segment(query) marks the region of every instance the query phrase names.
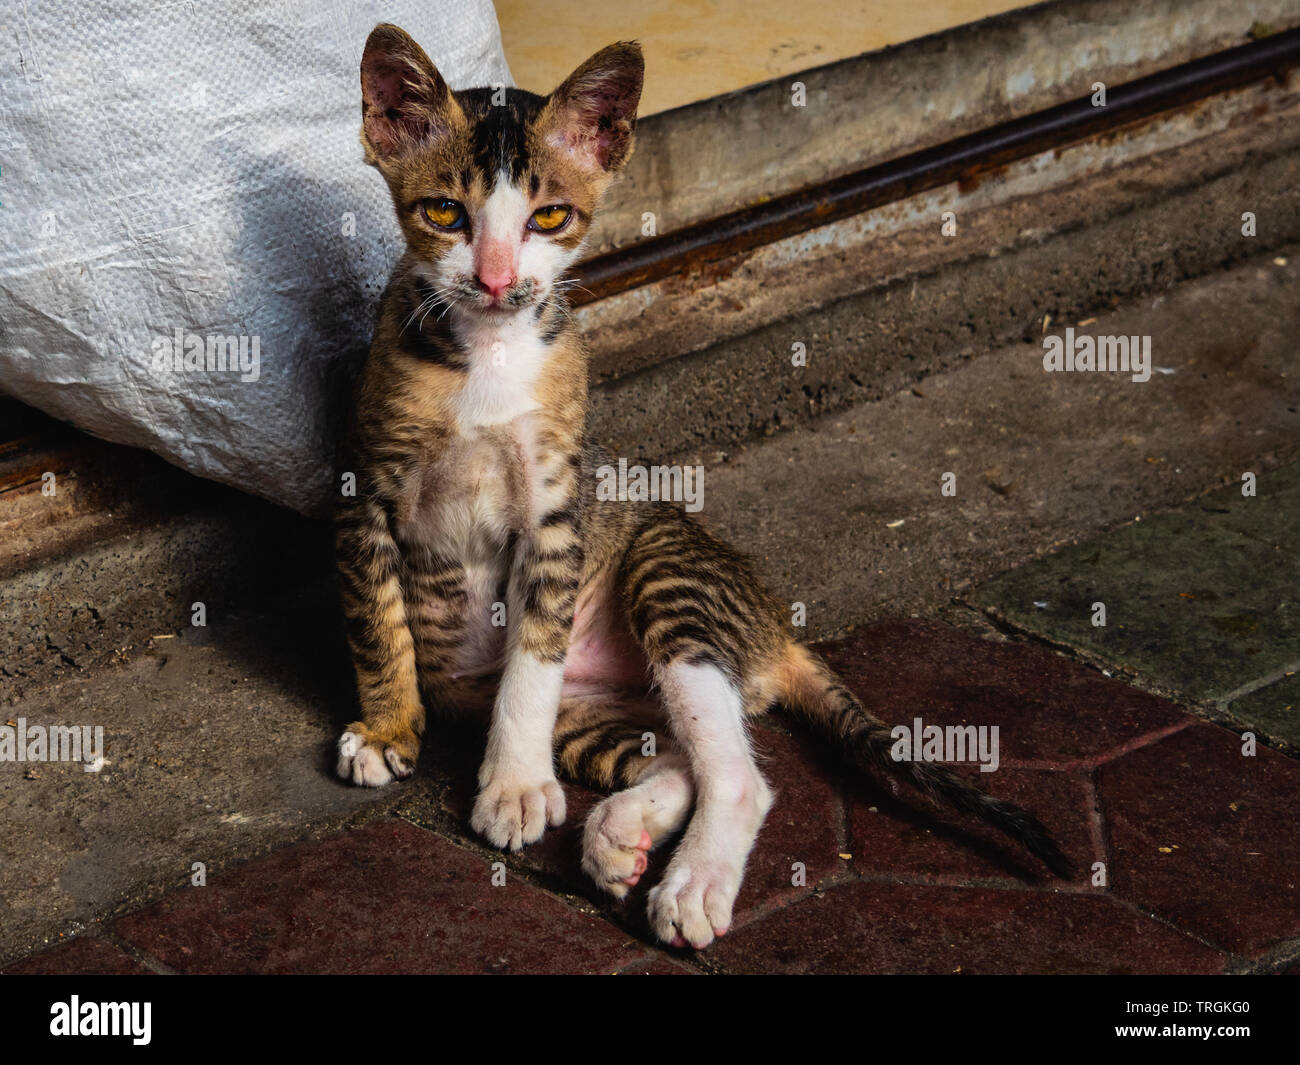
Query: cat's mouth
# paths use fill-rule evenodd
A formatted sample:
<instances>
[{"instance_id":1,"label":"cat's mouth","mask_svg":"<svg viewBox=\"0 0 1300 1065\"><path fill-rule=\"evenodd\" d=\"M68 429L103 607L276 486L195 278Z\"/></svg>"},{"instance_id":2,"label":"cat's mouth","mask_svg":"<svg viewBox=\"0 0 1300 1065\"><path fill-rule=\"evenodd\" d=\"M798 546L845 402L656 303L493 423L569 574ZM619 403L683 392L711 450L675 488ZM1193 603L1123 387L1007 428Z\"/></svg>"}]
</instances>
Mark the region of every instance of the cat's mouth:
<instances>
[{"instance_id":1,"label":"cat's mouth","mask_svg":"<svg viewBox=\"0 0 1300 1065\"><path fill-rule=\"evenodd\" d=\"M540 287L533 279L523 279L503 292L492 294L485 291L473 278L465 278L457 281L453 289L455 300L464 310L493 319L508 318L535 305L541 296Z\"/></svg>"}]
</instances>

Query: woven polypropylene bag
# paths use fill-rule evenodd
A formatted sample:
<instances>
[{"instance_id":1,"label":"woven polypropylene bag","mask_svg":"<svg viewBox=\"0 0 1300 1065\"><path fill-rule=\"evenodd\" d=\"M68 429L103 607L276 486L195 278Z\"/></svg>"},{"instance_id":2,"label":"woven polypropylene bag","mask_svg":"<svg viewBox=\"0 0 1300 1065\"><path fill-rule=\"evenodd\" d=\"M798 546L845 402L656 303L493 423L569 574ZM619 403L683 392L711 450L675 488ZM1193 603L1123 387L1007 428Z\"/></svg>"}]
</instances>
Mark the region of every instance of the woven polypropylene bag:
<instances>
[{"instance_id":1,"label":"woven polypropylene bag","mask_svg":"<svg viewBox=\"0 0 1300 1065\"><path fill-rule=\"evenodd\" d=\"M153 450L183 468L310 513L322 513L337 493L334 459L341 384L369 341L376 301L402 245L382 178L362 162L358 68L365 39L377 21L395 21L420 41L453 88L510 83L491 0L393 0L387 3L206 0L193 3L22 3L0 0L0 191L0 390L103 438Z\"/></svg>"}]
</instances>

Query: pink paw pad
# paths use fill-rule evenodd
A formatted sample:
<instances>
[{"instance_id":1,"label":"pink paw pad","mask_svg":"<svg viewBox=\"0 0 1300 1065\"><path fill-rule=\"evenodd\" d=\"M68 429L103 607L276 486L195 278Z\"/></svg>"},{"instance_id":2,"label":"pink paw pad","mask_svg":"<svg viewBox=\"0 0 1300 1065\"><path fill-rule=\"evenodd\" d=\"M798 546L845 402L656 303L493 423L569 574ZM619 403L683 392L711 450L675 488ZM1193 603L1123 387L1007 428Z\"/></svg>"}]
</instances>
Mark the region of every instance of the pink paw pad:
<instances>
[{"instance_id":1,"label":"pink paw pad","mask_svg":"<svg viewBox=\"0 0 1300 1065\"><path fill-rule=\"evenodd\" d=\"M635 886L639 881L641 876L648 867L648 851L651 847L653 842L648 832L643 829L640 839L636 845L637 854L634 860L634 869L633 874L623 879L623 883L629 886Z\"/></svg>"}]
</instances>

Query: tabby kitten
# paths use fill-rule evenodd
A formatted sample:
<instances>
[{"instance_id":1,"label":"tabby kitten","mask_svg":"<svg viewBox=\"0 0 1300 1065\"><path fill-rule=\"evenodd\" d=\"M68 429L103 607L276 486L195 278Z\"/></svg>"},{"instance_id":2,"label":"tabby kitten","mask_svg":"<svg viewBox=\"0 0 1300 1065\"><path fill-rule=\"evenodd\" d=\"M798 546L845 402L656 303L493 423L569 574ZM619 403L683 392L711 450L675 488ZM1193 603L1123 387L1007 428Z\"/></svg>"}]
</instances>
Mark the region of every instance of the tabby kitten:
<instances>
[{"instance_id":1,"label":"tabby kitten","mask_svg":"<svg viewBox=\"0 0 1300 1065\"><path fill-rule=\"evenodd\" d=\"M585 826L582 866L602 889L621 898L645 873L648 851L686 826L664 876L648 898L650 924L661 941L702 948L727 931L749 851L773 799L751 753L745 720L779 703L831 738L859 763L893 772L1003 829L1058 871L1064 860L1042 826L1027 814L978 791L941 766L892 760L890 732L784 627L784 613L760 587L746 561L673 504L597 501L596 470L614 459L585 437L587 362L566 310L563 276L578 255L601 195L631 154L644 65L636 43L615 43L593 56L546 98L514 89L451 91L421 48L399 28L381 24L369 35L361 66L362 144L389 186L407 246L383 297L377 330L357 396L350 442L358 492L342 501L337 524L338 567L363 716L339 740L338 774L361 785L378 786L412 774L429 710L478 713L487 718L487 744L470 825L495 846L520 849L566 818L555 763L574 781L614 793L593 810ZM655 754L643 754L647 731L657 738Z\"/></svg>"}]
</instances>

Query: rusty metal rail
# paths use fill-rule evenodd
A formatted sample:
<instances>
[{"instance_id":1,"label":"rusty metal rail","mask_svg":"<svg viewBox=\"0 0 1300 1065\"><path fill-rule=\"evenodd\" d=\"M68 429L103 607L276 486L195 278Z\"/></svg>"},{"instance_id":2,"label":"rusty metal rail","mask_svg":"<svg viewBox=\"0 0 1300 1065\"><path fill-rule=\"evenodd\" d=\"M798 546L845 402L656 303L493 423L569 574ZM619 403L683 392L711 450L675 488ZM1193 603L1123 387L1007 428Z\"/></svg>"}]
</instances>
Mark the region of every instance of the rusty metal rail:
<instances>
[{"instance_id":1,"label":"rusty metal rail","mask_svg":"<svg viewBox=\"0 0 1300 1065\"><path fill-rule=\"evenodd\" d=\"M578 265L574 303L588 303L765 244L952 182L977 179L979 175L1036 154L1092 138L1173 109L1268 78L1282 78L1287 70L1300 64L1300 28L1183 64L1107 90L1105 106L1094 106L1089 96L1040 111L750 207L616 250Z\"/></svg>"}]
</instances>

